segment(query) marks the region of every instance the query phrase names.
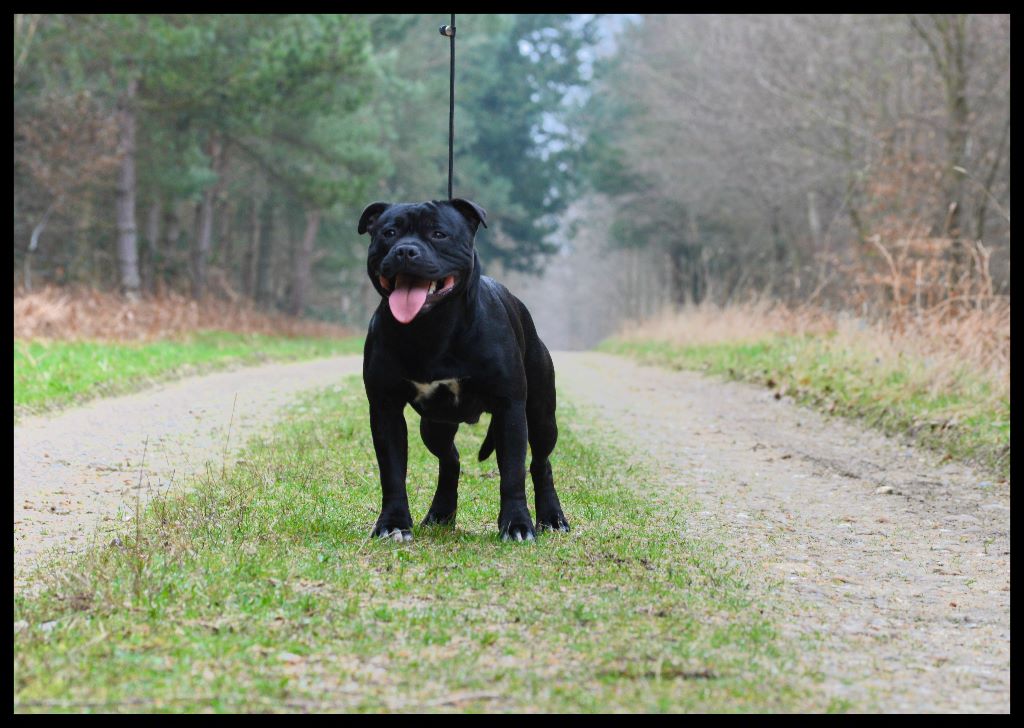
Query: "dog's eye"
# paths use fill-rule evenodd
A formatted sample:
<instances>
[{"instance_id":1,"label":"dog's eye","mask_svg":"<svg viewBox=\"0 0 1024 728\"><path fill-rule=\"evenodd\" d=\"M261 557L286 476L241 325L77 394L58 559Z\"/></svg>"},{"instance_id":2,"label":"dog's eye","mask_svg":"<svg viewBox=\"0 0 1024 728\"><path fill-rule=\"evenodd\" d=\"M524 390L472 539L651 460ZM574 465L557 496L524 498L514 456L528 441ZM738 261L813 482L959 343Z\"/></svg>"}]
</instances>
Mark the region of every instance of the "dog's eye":
<instances>
[{"instance_id":1,"label":"dog's eye","mask_svg":"<svg viewBox=\"0 0 1024 728\"><path fill-rule=\"evenodd\" d=\"M388 228L382 231L382 236L385 238L393 238L396 234L396 230L392 228Z\"/></svg>"},{"instance_id":2,"label":"dog's eye","mask_svg":"<svg viewBox=\"0 0 1024 728\"><path fill-rule=\"evenodd\" d=\"M432 233L432 237L435 239L443 239L449 237L444 231L437 230Z\"/></svg>"}]
</instances>

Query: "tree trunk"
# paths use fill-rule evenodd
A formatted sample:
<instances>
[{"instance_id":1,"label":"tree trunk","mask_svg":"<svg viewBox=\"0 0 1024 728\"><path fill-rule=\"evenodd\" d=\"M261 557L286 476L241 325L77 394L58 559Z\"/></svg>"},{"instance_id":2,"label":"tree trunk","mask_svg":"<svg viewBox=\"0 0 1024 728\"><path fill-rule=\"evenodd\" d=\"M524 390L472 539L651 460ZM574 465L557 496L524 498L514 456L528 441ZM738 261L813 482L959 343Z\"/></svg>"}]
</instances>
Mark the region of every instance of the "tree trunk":
<instances>
[{"instance_id":1,"label":"tree trunk","mask_svg":"<svg viewBox=\"0 0 1024 728\"><path fill-rule=\"evenodd\" d=\"M708 287L708 279L704 254L704 247L702 243L698 219L695 214L690 214L688 218L686 229L688 238L688 252L691 268L690 294L693 305L699 305L705 299Z\"/></svg>"},{"instance_id":2,"label":"tree trunk","mask_svg":"<svg viewBox=\"0 0 1024 728\"><path fill-rule=\"evenodd\" d=\"M170 275L177 268L179 240L182 226L176 205L172 202L166 207L165 220L165 237L161 255L156 265L155 279L154 284L157 289L162 289Z\"/></svg>"},{"instance_id":3,"label":"tree trunk","mask_svg":"<svg viewBox=\"0 0 1024 728\"><path fill-rule=\"evenodd\" d=\"M697 306L701 304L707 296L709 286L706 255L704 249L700 246L691 249L690 253L691 269L691 275L690 294L693 305Z\"/></svg>"},{"instance_id":4,"label":"tree trunk","mask_svg":"<svg viewBox=\"0 0 1024 728\"><path fill-rule=\"evenodd\" d=\"M820 248L822 233L820 218L817 205L816 193L813 191L807 191L807 203L808 225L812 240L813 250L818 251Z\"/></svg>"},{"instance_id":5,"label":"tree trunk","mask_svg":"<svg viewBox=\"0 0 1024 728\"><path fill-rule=\"evenodd\" d=\"M217 207L217 213L219 216L218 249L215 257L219 265L229 269L232 267L231 263L233 242L231 226L232 220L232 211L230 203L226 201Z\"/></svg>"},{"instance_id":6,"label":"tree trunk","mask_svg":"<svg viewBox=\"0 0 1024 728\"><path fill-rule=\"evenodd\" d=\"M947 111L949 118L947 137L947 198L950 212L948 216L946 232L953 238L959 238L961 234L960 225L964 197L965 177L957 168L963 169L966 162L966 156L969 118L967 98L967 71L965 59L965 46L966 16L961 15L950 19L946 28L949 40L946 72Z\"/></svg>"},{"instance_id":7,"label":"tree trunk","mask_svg":"<svg viewBox=\"0 0 1024 728\"><path fill-rule=\"evenodd\" d=\"M118 229L117 248L120 276L120 284L123 291L129 298L137 297L140 286L136 216L136 170L135 165L136 143L136 117L134 105L138 83L137 78L132 78L129 82L118 116L120 138L121 166L117 189L117 225Z\"/></svg>"},{"instance_id":8,"label":"tree trunk","mask_svg":"<svg viewBox=\"0 0 1024 728\"><path fill-rule=\"evenodd\" d=\"M777 205L773 205L772 210L770 227L772 239L772 255L768 267L768 278L766 289L771 297L778 296L782 287L780 283L785 268L786 242L783 237L781 227L781 208ZM813 199L813 193L810 193L810 199Z\"/></svg>"},{"instance_id":9,"label":"tree trunk","mask_svg":"<svg viewBox=\"0 0 1024 728\"><path fill-rule=\"evenodd\" d=\"M985 234L987 206L990 198L995 199L991 191L995 182L996 175L1002 163L1005 151L1005 145L1009 141L1010 123L1010 116L1008 115L989 173L982 187L980 198L977 206L975 238L980 241L984 240Z\"/></svg>"},{"instance_id":10,"label":"tree trunk","mask_svg":"<svg viewBox=\"0 0 1024 728\"><path fill-rule=\"evenodd\" d=\"M676 244L669 250L669 257L671 268L671 301L676 309L684 307L687 301L687 290L689 286L686 280L686 259L688 251L685 245Z\"/></svg>"},{"instance_id":11,"label":"tree trunk","mask_svg":"<svg viewBox=\"0 0 1024 728\"><path fill-rule=\"evenodd\" d=\"M219 181L204 190L198 211L197 228L194 242L192 260L192 296L197 299L201 299L206 295L207 275L207 270L212 242L214 205L219 187ZM210 140L208 148L208 154L214 171L220 171L221 164L222 146L220 140L214 135Z\"/></svg>"},{"instance_id":12,"label":"tree trunk","mask_svg":"<svg viewBox=\"0 0 1024 728\"><path fill-rule=\"evenodd\" d=\"M263 206L261 228L256 265L256 300L261 304L268 304L271 292L270 272L272 260L273 206L268 204Z\"/></svg>"},{"instance_id":13,"label":"tree trunk","mask_svg":"<svg viewBox=\"0 0 1024 728\"><path fill-rule=\"evenodd\" d=\"M969 264L963 247L959 241L961 234L961 219L965 193L965 176L961 170L966 166L967 144L970 117L967 96L968 75L967 58L967 33L968 15L931 15L927 26L913 16L909 16L912 27L928 46L945 88L947 122L945 167L943 171L943 209L938 211L937 223L933 228L934 234L950 238L949 257L953 264L953 286Z\"/></svg>"},{"instance_id":14,"label":"tree trunk","mask_svg":"<svg viewBox=\"0 0 1024 728\"><path fill-rule=\"evenodd\" d=\"M320 210L307 210L305 214L306 222L305 231L294 257L291 297L289 311L292 315L300 316L305 310L312 281L312 265L315 242L320 222L321 214Z\"/></svg>"},{"instance_id":15,"label":"tree trunk","mask_svg":"<svg viewBox=\"0 0 1024 728\"><path fill-rule=\"evenodd\" d=\"M957 15L945 18L945 22L941 24L936 21L943 33L946 53L944 80L946 88L948 125L947 132L947 156L945 174L945 201L947 206L940 235L949 238L949 255L952 265L950 285L957 286L964 276L969 273L970 263L968 254L961 242L962 233L961 224L965 194L965 176L962 171L966 166L969 115L967 99L967 69L965 63L965 37L966 15Z\"/></svg>"},{"instance_id":16,"label":"tree trunk","mask_svg":"<svg viewBox=\"0 0 1024 728\"><path fill-rule=\"evenodd\" d=\"M251 201L250 232L250 243L246 252L243 268L243 289L246 295L252 299L256 298L256 273L260 242L261 226L260 215L262 203L258 196L254 194Z\"/></svg>"},{"instance_id":17,"label":"tree trunk","mask_svg":"<svg viewBox=\"0 0 1024 728\"><path fill-rule=\"evenodd\" d=\"M160 223L162 215L162 204L158 197L151 204L148 211L145 238L146 244L143 250L145 260L140 267L143 280L143 289L151 293L155 291L156 267L156 262L159 256L159 245Z\"/></svg>"}]
</instances>

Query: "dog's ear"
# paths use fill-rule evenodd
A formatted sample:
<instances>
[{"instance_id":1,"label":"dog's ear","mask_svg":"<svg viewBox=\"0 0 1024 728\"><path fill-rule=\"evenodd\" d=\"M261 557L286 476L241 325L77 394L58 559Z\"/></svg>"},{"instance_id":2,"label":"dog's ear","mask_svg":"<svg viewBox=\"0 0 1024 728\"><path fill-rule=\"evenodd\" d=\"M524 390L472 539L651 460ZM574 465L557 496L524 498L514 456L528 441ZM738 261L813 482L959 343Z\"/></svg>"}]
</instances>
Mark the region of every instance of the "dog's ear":
<instances>
[{"instance_id":1,"label":"dog's ear","mask_svg":"<svg viewBox=\"0 0 1024 728\"><path fill-rule=\"evenodd\" d=\"M362 213L358 225L358 233L362 234L366 233L369 227L374 223L381 213L391 206L390 203L380 202L374 202L366 207Z\"/></svg>"},{"instance_id":2,"label":"dog's ear","mask_svg":"<svg viewBox=\"0 0 1024 728\"><path fill-rule=\"evenodd\" d=\"M486 212L482 207L471 201L459 198L456 198L449 201L472 225L474 233L479 225L483 225L486 229Z\"/></svg>"}]
</instances>

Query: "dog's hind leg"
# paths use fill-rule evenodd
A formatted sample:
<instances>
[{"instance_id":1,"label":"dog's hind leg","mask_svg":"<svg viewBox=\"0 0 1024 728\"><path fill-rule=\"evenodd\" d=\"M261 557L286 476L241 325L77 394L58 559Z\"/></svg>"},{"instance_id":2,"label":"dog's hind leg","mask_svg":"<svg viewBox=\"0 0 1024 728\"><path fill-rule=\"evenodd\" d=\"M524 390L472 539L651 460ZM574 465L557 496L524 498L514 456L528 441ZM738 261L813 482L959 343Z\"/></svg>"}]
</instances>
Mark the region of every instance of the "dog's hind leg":
<instances>
[{"instance_id":1,"label":"dog's hind leg","mask_svg":"<svg viewBox=\"0 0 1024 728\"><path fill-rule=\"evenodd\" d=\"M530 470L534 488L538 530L545 529L567 532L570 527L561 507L554 485L549 457L555 446L558 433L555 415L556 396L554 382L554 372L549 355L545 349L536 355L546 366L533 366L534 377L529 381L529 395L527 403L528 436L532 456Z\"/></svg>"},{"instance_id":2,"label":"dog's hind leg","mask_svg":"<svg viewBox=\"0 0 1024 728\"><path fill-rule=\"evenodd\" d=\"M457 506L457 490L460 471L459 453L453 442L459 425L433 421L423 418L420 423L420 432L424 443L430 452L439 459L439 470L437 488L431 506L421 525L441 524L446 525L454 524Z\"/></svg>"},{"instance_id":3,"label":"dog's hind leg","mask_svg":"<svg viewBox=\"0 0 1024 728\"><path fill-rule=\"evenodd\" d=\"M569 532L569 524L563 513L554 485L549 455L553 451L557 435L557 426L552 412L549 416L538 415L529 421L529 438L532 456L530 470L534 488L538 530L549 529Z\"/></svg>"}]
</instances>

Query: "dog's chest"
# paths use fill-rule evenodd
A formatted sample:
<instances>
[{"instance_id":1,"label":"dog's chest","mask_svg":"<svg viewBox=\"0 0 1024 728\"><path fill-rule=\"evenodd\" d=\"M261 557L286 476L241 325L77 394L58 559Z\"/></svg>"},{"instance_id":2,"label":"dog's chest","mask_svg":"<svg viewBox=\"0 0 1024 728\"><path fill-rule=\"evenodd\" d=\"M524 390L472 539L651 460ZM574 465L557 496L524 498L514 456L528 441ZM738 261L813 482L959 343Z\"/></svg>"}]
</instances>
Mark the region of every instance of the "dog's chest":
<instances>
[{"instance_id":1,"label":"dog's chest","mask_svg":"<svg viewBox=\"0 0 1024 728\"><path fill-rule=\"evenodd\" d=\"M474 422L478 420L481 410L480 403L465 380L456 378L448 378L424 382L408 380L413 389L410 402L414 409L423 416L441 421L456 422Z\"/></svg>"},{"instance_id":2,"label":"dog's chest","mask_svg":"<svg viewBox=\"0 0 1024 728\"><path fill-rule=\"evenodd\" d=\"M461 387L461 380L454 378L441 379L425 383L409 380L416 392L413 399L413 404L426 405L436 398L458 407Z\"/></svg>"}]
</instances>

